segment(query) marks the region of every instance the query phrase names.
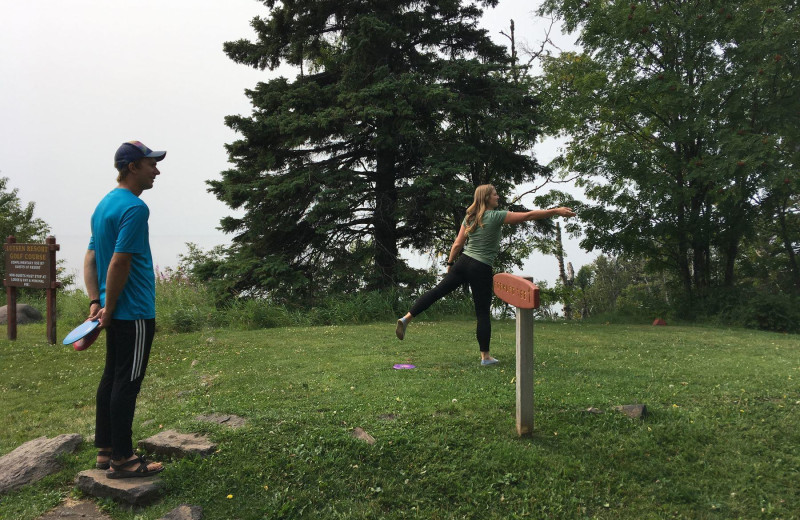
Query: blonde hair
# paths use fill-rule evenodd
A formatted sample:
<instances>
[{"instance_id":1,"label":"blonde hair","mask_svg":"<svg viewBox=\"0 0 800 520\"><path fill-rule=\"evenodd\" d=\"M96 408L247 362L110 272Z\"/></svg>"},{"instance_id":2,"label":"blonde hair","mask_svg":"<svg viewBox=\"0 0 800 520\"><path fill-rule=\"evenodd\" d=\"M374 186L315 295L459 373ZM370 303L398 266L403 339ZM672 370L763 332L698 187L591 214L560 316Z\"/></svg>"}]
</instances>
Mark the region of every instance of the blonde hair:
<instances>
[{"instance_id":1,"label":"blonde hair","mask_svg":"<svg viewBox=\"0 0 800 520\"><path fill-rule=\"evenodd\" d=\"M468 235L474 231L478 226L483 227L482 217L488 208L490 198L495 190L494 186L489 184L485 184L477 187L474 194L474 202L467 208L465 221L466 223L466 231Z\"/></svg>"}]
</instances>

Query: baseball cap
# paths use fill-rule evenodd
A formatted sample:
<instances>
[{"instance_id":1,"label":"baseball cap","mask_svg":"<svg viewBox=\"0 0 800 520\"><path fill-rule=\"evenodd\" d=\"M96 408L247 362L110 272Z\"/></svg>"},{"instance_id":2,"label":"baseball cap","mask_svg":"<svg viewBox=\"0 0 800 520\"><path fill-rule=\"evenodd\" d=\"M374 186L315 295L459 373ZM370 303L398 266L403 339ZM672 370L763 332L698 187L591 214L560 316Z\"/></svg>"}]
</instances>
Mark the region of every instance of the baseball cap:
<instances>
[{"instance_id":1,"label":"baseball cap","mask_svg":"<svg viewBox=\"0 0 800 520\"><path fill-rule=\"evenodd\" d=\"M158 161L164 159L167 151L154 151L149 148L139 141L130 141L120 145L115 154L114 161L114 165L117 170L124 169L130 164L142 158L152 158Z\"/></svg>"}]
</instances>

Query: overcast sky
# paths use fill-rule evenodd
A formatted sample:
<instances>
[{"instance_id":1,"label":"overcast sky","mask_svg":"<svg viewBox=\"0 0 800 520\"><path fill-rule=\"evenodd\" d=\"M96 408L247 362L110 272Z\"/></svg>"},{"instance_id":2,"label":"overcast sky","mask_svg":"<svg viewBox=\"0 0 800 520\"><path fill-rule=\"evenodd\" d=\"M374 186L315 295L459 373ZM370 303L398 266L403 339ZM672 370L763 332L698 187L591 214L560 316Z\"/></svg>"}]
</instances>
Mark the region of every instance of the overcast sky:
<instances>
[{"instance_id":1,"label":"overcast sky","mask_svg":"<svg viewBox=\"0 0 800 520\"><path fill-rule=\"evenodd\" d=\"M255 0L142 0L135 2L100 0L0 0L0 176L8 177L24 202L36 202L36 216L46 221L62 247L59 257L67 260L69 269L78 270L89 234L89 218L97 202L115 186L114 151L124 141L138 139L151 148L168 151L153 189L141 195L151 209L150 230L156 264L174 265L184 242L193 241L205 247L228 242L228 238L216 229L220 219L232 212L207 191L206 180L220 178L220 172L230 167L223 145L237 138L224 124L224 116L252 112L243 90L280 75L294 77L292 70L260 71L234 63L222 51L223 42L253 36L250 19L268 14L266 6ZM518 40L538 47L549 23L535 17L531 0L501 0L497 8L487 11L482 24L498 42L507 40L499 34L514 18ZM526 265L525 273L554 282L555 260L534 255ZM570 240L567 251L576 268L592 260ZM547 162L556 152L556 145L548 141L536 149L540 162ZM572 48L575 37L555 35L559 47Z\"/></svg>"}]
</instances>

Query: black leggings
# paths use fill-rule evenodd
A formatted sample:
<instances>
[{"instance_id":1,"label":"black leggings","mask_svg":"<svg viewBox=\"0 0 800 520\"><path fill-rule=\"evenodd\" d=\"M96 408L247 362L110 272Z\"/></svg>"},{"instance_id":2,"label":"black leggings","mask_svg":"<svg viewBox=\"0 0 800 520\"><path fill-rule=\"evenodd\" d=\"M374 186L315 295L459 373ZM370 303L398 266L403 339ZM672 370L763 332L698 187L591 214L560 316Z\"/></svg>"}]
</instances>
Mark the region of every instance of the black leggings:
<instances>
[{"instance_id":1,"label":"black leggings","mask_svg":"<svg viewBox=\"0 0 800 520\"><path fill-rule=\"evenodd\" d=\"M480 350L488 353L491 336L491 327L490 310L492 298L493 276L491 266L463 254L438 285L418 298L409 311L412 316L416 317L437 301L452 292L465 283L469 283L472 294L477 322L476 334Z\"/></svg>"}]
</instances>

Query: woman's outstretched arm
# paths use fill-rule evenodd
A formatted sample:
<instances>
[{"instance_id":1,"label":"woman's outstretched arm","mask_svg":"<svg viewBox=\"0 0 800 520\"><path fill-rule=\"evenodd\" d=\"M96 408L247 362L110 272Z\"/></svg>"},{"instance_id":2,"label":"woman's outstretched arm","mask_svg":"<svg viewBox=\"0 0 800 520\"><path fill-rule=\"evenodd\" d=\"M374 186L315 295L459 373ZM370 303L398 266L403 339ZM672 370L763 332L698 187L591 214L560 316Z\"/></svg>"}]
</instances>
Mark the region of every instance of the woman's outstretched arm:
<instances>
[{"instance_id":1,"label":"woman's outstretched arm","mask_svg":"<svg viewBox=\"0 0 800 520\"><path fill-rule=\"evenodd\" d=\"M572 217L577 214L567 207L558 207L556 208L541 210L534 210L526 212L507 212L504 220L504 224L518 224L523 222L548 218L555 216Z\"/></svg>"}]
</instances>

